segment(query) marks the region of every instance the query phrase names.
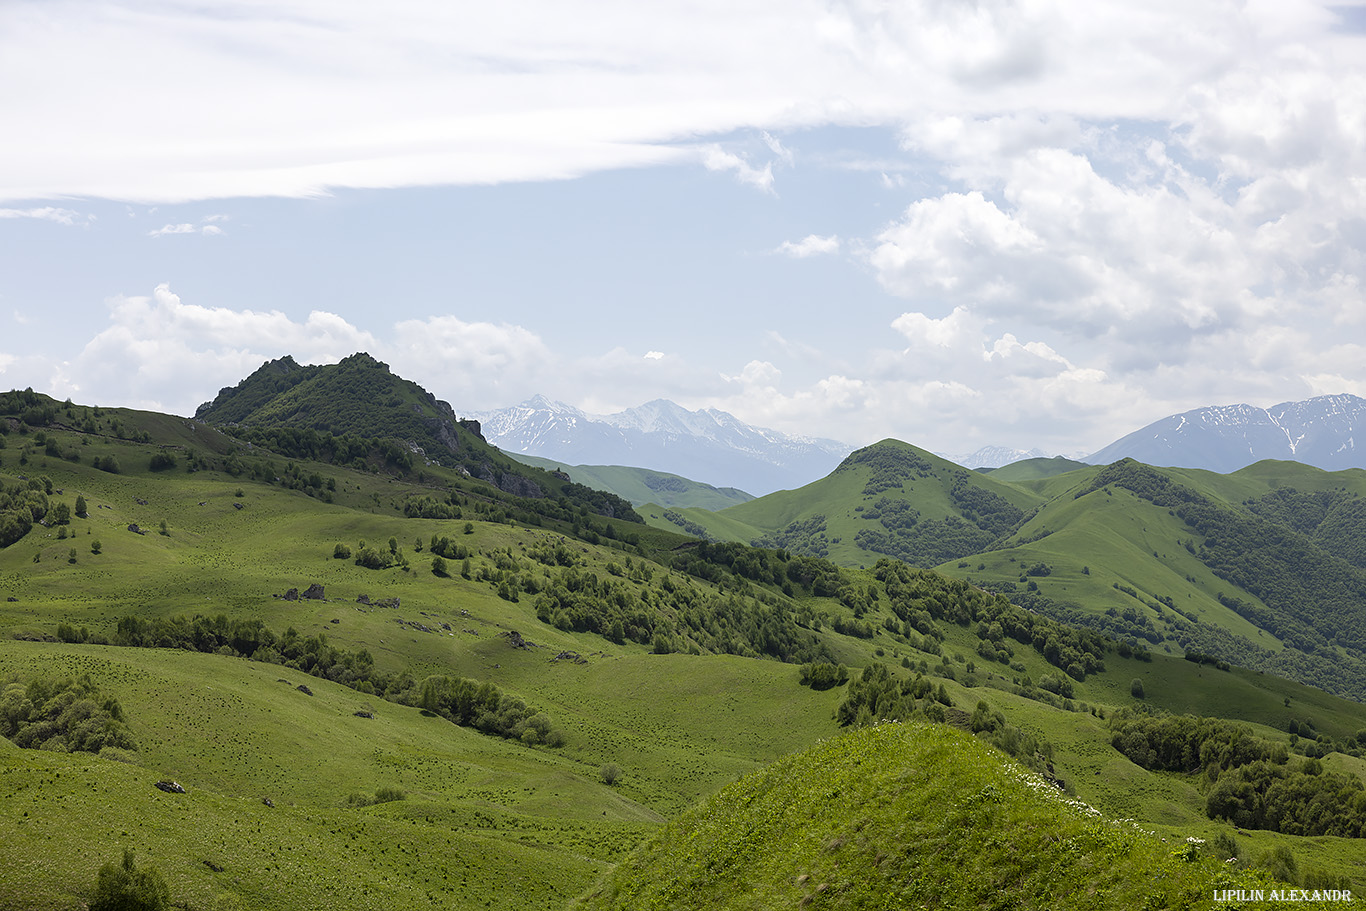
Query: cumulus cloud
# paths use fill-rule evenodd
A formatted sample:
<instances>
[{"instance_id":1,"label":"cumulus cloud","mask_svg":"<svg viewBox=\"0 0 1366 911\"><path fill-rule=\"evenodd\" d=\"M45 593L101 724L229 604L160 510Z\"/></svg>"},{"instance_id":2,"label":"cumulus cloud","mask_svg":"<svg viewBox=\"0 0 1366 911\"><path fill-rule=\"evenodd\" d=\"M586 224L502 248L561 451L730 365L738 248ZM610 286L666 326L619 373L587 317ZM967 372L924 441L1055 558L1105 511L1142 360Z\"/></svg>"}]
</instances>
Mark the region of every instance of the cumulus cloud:
<instances>
[{"instance_id":1,"label":"cumulus cloud","mask_svg":"<svg viewBox=\"0 0 1366 911\"><path fill-rule=\"evenodd\" d=\"M199 225L189 223L167 224L161 228L148 232L148 236L155 237L174 235L199 234L203 236L214 236L224 234L223 229L219 227L218 223L228 220L228 215L211 215L204 218Z\"/></svg>"},{"instance_id":2,"label":"cumulus cloud","mask_svg":"<svg viewBox=\"0 0 1366 911\"><path fill-rule=\"evenodd\" d=\"M300 322L279 311L234 310L186 304L163 283L149 296L117 297L109 302L109 325L95 335L72 360L51 367L53 394L99 404L117 404L189 414L222 386L235 384L267 360L290 354L302 362L333 362L353 352L375 347L375 338L334 314L315 310Z\"/></svg>"}]
</instances>

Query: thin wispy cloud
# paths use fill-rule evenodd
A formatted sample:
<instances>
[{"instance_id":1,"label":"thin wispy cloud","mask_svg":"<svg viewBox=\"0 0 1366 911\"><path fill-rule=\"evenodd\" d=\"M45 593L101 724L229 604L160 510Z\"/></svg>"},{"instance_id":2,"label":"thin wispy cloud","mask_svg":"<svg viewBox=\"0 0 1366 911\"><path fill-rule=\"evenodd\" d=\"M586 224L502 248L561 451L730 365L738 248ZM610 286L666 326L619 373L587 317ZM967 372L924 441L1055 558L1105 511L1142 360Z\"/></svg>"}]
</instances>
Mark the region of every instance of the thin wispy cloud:
<instances>
[{"instance_id":1,"label":"thin wispy cloud","mask_svg":"<svg viewBox=\"0 0 1366 911\"><path fill-rule=\"evenodd\" d=\"M43 206L23 209L15 208L0 208L0 219L34 219L54 222L58 224L70 226L81 225L88 225L95 217L91 215L83 215L73 210L51 206Z\"/></svg>"}]
</instances>

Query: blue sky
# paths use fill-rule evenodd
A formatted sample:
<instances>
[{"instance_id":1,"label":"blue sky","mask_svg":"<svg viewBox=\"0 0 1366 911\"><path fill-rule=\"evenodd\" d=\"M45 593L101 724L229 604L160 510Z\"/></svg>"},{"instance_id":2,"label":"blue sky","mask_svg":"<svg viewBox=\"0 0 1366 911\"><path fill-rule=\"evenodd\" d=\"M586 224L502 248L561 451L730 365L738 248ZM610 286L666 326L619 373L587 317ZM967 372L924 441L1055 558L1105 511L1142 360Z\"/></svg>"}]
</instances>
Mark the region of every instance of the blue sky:
<instances>
[{"instance_id":1,"label":"blue sky","mask_svg":"<svg viewBox=\"0 0 1366 911\"><path fill-rule=\"evenodd\" d=\"M1083 454L1163 415L1207 404L1261 404L1345 391L1366 396L1366 310L1361 294L1366 230L1366 19L1359 6L1304 3L825 2L489 4L16 0L0 6L0 85L0 123L0 387L32 387L62 398L186 413L272 357L324 363L364 349L466 412L498 408L540 393L601 413L665 396L689 407L720 407L752 423L864 444L890 435L948 454L996 444Z\"/></svg>"}]
</instances>

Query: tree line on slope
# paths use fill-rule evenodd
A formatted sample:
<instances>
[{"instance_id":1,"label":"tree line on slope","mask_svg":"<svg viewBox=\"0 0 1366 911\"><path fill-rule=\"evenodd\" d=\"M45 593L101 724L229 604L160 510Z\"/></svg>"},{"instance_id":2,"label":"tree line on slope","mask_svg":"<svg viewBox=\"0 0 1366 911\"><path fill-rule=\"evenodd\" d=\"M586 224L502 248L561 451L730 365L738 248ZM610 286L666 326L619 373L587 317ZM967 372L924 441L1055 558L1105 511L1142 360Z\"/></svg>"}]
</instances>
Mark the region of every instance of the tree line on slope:
<instances>
[{"instance_id":1,"label":"tree line on slope","mask_svg":"<svg viewBox=\"0 0 1366 911\"><path fill-rule=\"evenodd\" d=\"M1326 552L1292 528L1221 505L1149 467L1128 459L1103 468L1079 497L1111 485L1121 487L1159 507L1168 509L1202 537L1202 543L1189 542L1187 548L1219 577L1260 599L1268 610L1257 612L1246 602L1249 618L1286 641L1289 653L1276 656L1271 669L1331 692L1357 699L1366 698L1366 572ZM1242 664L1253 664L1240 654L1222 654L1224 658Z\"/></svg>"},{"instance_id":2,"label":"tree line on slope","mask_svg":"<svg viewBox=\"0 0 1366 911\"><path fill-rule=\"evenodd\" d=\"M434 674L419 682L408 669L391 674L378 670L368 649L343 650L329 644L325 635L301 636L292 626L279 636L258 619L229 619L226 615L181 617L143 619L127 615L119 620L112 643L117 646L167 648L236 656L298 670L398 704L427 708L460 725L472 727L482 732L534 744L563 745L563 735L554 729L548 716L490 683Z\"/></svg>"}]
</instances>

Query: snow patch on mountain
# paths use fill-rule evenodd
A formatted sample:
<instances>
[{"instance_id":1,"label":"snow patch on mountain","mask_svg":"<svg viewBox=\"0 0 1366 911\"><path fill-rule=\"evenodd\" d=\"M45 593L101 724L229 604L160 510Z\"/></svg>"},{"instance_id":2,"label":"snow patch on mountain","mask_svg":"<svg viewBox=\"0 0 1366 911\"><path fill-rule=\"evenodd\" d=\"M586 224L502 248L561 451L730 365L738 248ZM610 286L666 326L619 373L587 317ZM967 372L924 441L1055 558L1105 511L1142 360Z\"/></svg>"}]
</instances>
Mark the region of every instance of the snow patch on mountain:
<instances>
[{"instance_id":1,"label":"snow patch on mountain","mask_svg":"<svg viewBox=\"0 0 1366 911\"><path fill-rule=\"evenodd\" d=\"M1198 468L1227 473L1265 459L1294 460L1332 471L1366 466L1366 454L1358 453L1353 439L1358 426L1366 425L1366 399L1347 394L1324 396L1262 408L1246 404L1207 407L1164 418L1126 436L1085 458L1093 464L1105 464L1127 457L1159 466Z\"/></svg>"}]
</instances>

